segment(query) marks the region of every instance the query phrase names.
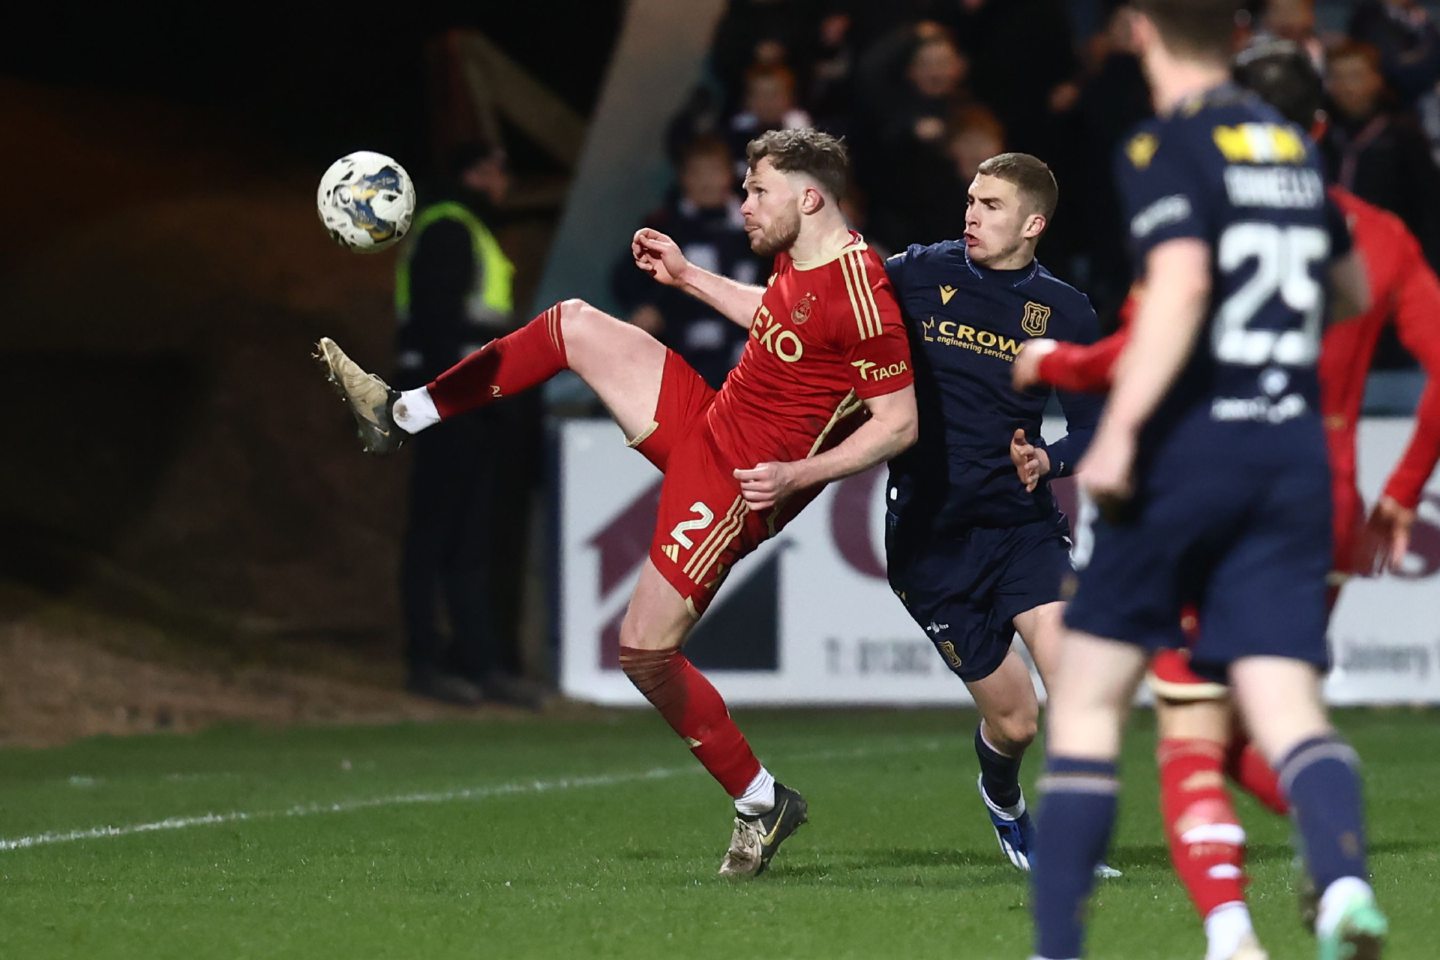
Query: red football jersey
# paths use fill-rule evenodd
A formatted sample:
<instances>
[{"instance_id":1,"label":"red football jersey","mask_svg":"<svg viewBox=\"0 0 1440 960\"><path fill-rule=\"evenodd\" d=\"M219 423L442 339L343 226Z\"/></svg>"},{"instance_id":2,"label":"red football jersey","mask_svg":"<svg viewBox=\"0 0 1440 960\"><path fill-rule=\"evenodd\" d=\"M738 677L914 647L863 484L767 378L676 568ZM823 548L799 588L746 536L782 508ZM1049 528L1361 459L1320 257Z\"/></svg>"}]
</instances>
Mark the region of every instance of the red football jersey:
<instances>
[{"instance_id":1,"label":"red football jersey","mask_svg":"<svg viewBox=\"0 0 1440 960\"><path fill-rule=\"evenodd\" d=\"M796 263L787 252L778 255L760 306L752 319L748 341L740 359L706 413L707 425L722 450L738 464L800 460L814 454L837 436L836 425L862 410L859 401L899 390L914 383L907 333L884 265L856 233L851 242L830 259L815 263Z\"/></svg>"},{"instance_id":2,"label":"red football jersey","mask_svg":"<svg viewBox=\"0 0 1440 960\"><path fill-rule=\"evenodd\" d=\"M1329 194L1345 215L1366 268L1372 296L1372 307L1365 313L1330 326L1324 335L1319 366L1322 406L1337 484L1343 482L1353 490L1355 479L1355 430L1363 399L1366 378L1382 328L1392 318L1402 343L1419 361L1430 377L1417 408L1414 435L1383 492L1412 510L1440 455L1440 282L1429 267L1417 241L1398 217L1363 201L1341 188L1331 187Z\"/></svg>"}]
</instances>

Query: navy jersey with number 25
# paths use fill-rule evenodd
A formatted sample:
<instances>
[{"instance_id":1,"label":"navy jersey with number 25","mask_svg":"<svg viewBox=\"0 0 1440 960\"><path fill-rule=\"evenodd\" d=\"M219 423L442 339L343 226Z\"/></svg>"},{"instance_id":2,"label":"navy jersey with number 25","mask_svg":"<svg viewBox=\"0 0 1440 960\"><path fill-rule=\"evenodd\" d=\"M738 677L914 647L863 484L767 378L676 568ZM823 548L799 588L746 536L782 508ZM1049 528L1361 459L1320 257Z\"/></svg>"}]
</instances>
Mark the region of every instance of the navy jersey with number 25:
<instances>
[{"instance_id":1,"label":"navy jersey with number 25","mask_svg":"<svg viewBox=\"0 0 1440 960\"><path fill-rule=\"evenodd\" d=\"M1325 298L1324 275L1338 243L1348 246L1348 235L1333 222L1315 149L1300 131L1251 94L1226 85L1181 106L1171 117L1151 122L1128 142L1118 159L1118 186L1124 203L1137 276L1143 277L1148 253L1166 241L1187 238L1203 241L1211 251L1212 294L1206 325L1178 382L1148 425L1150 447L1174 442L1202 446L1219 455L1234 455L1237 443L1252 453L1323 455L1317 412L1318 386L1316 371Z\"/></svg>"},{"instance_id":2,"label":"navy jersey with number 25","mask_svg":"<svg viewBox=\"0 0 1440 960\"><path fill-rule=\"evenodd\" d=\"M1227 663L1247 655L1283 656L1325 665L1325 581L1330 549L1328 466L1319 412L1316 370L1329 262L1349 240L1329 212L1316 152L1300 130L1249 93L1225 84L1182 103L1172 113L1143 127L1117 156L1117 180L1139 277L1152 250L1172 240L1198 240L1209 249L1211 291L1205 321L1186 364L1140 435L1132 516L1111 523L1083 509L1074 550L1080 584L1065 616L1071 628L1152 648L1178 645L1180 605L1198 602L1203 629L1192 655L1197 668L1219 677Z\"/></svg>"}]
</instances>

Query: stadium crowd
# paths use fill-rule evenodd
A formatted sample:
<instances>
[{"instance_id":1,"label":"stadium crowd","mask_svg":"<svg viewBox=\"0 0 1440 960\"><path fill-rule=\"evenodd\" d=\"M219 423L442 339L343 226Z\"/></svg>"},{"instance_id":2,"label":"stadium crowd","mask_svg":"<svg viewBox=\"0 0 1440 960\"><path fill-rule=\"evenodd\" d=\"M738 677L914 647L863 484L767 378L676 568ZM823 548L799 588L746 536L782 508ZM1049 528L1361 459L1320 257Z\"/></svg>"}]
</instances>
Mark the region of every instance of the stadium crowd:
<instances>
[{"instance_id":1,"label":"stadium crowd","mask_svg":"<svg viewBox=\"0 0 1440 960\"><path fill-rule=\"evenodd\" d=\"M745 143L764 131L812 125L845 138L853 156L854 180L848 201L850 220L882 254L963 234L964 198L978 162L1009 149L1045 158L1061 185L1059 209L1039 254L1050 269L1089 294L1105 326L1111 325L1131 283L1111 171L1115 152L1125 133L1151 113L1148 91L1130 42L1125 4L1109 0L903 0L884 5L847 0L733 0L716 34L707 75L670 127L667 147L678 176L676 186L646 223L674 234L696 261L735 276L752 276L766 268L747 251L738 211ZM1420 241L1432 266L1440 266L1440 30L1419 0L1374 0L1317 6L1316 0L1251 0L1241 45L1285 38L1307 50L1326 77L1328 122L1315 131L1330 180L1400 217ZM631 319L675 348L717 386L744 346L742 332L637 278L627 254L616 268L615 299ZM1410 369L1415 363L1390 333L1380 346L1376 369ZM734 174L730 191L717 184L718 169L727 161Z\"/></svg>"}]
</instances>

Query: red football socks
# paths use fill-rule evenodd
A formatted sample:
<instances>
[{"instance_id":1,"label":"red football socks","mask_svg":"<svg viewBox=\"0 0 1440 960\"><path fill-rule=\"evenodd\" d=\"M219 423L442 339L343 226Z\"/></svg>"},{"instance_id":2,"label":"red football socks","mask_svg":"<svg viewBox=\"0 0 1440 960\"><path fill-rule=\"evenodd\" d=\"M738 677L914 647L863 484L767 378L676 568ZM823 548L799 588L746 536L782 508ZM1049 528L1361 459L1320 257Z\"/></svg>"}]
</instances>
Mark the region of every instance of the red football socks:
<instances>
[{"instance_id":1,"label":"red football socks","mask_svg":"<svg viewBox=\"0 0 1440 960\"><path fill-rule=\"evenodd\" d=\"M713 686L677 648L656 651L620 646L619 664L635 686L656 708L669 725L687 742L696 758L732 797L739 798L760 770L760 764L730 716L723 700Z\"/></svg>"},{"instance_id":2,"label":"red football socks","mask_svg":"<svg viewBox=\"0 0 1440 960\"><path fill-rule=\"evenodd\" d=\"M1250 740L1242 735L1237 735L1230 745L1226 757L1226 772L1235 783L1273 812L1283 816L1289 815L1289 805L1281 790L1277 775Z\"/></svg>"},{"instance_id":3,"label":"red football socks","mask_svg":"<svg viewBox=\"0 0 1440 960\"><path fill-rule=\"evenodd\" d=\"M1167 739L1161 742L1157 751L1160 770L1162 811L1170 854L1177 874L1203 919L1222 904L1244 901L1244 836L1224 784L1224 750L1219 744L1204 740Z\"/></svg>"},{"instance_id":4,"label":"red football socks","mask_svg":"<svg viewBox=\"0 0 1440 960\"><path fill-rule=\"evenodd\" d=\"M561 306L556 304L519 329L486 345L440 375L427 389L442 419L483 406L497 399L525 391L547 380L568 366L561 326Z\"/></svg>"}]
</instances>

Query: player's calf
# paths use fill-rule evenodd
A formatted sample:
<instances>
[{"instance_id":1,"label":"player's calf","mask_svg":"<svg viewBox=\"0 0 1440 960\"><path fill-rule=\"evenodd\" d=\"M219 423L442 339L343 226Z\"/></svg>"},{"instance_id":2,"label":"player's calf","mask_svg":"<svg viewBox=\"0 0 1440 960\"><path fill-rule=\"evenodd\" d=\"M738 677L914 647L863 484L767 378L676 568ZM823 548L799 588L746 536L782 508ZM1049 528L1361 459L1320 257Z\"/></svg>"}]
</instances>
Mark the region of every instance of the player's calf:
<instances>
[{"instance_id":1,"label":"player's calf","mask_svg":"<svg viewBox=\"0 0 1440 960\"><path fill-rule=\"evenodd\" d=\"M1226 791L1224 771L1225 748L1218 742L1199 738L1179 739L1162 739L1156 754L1160 770L1162 813L1173 867L1204 922L1208 943L1207 960L1229 960L1244 948L1253 954L1254 931L1244 894L1247 879L1244 870L1245 836Z\"/></svg>"}]
</instances>

